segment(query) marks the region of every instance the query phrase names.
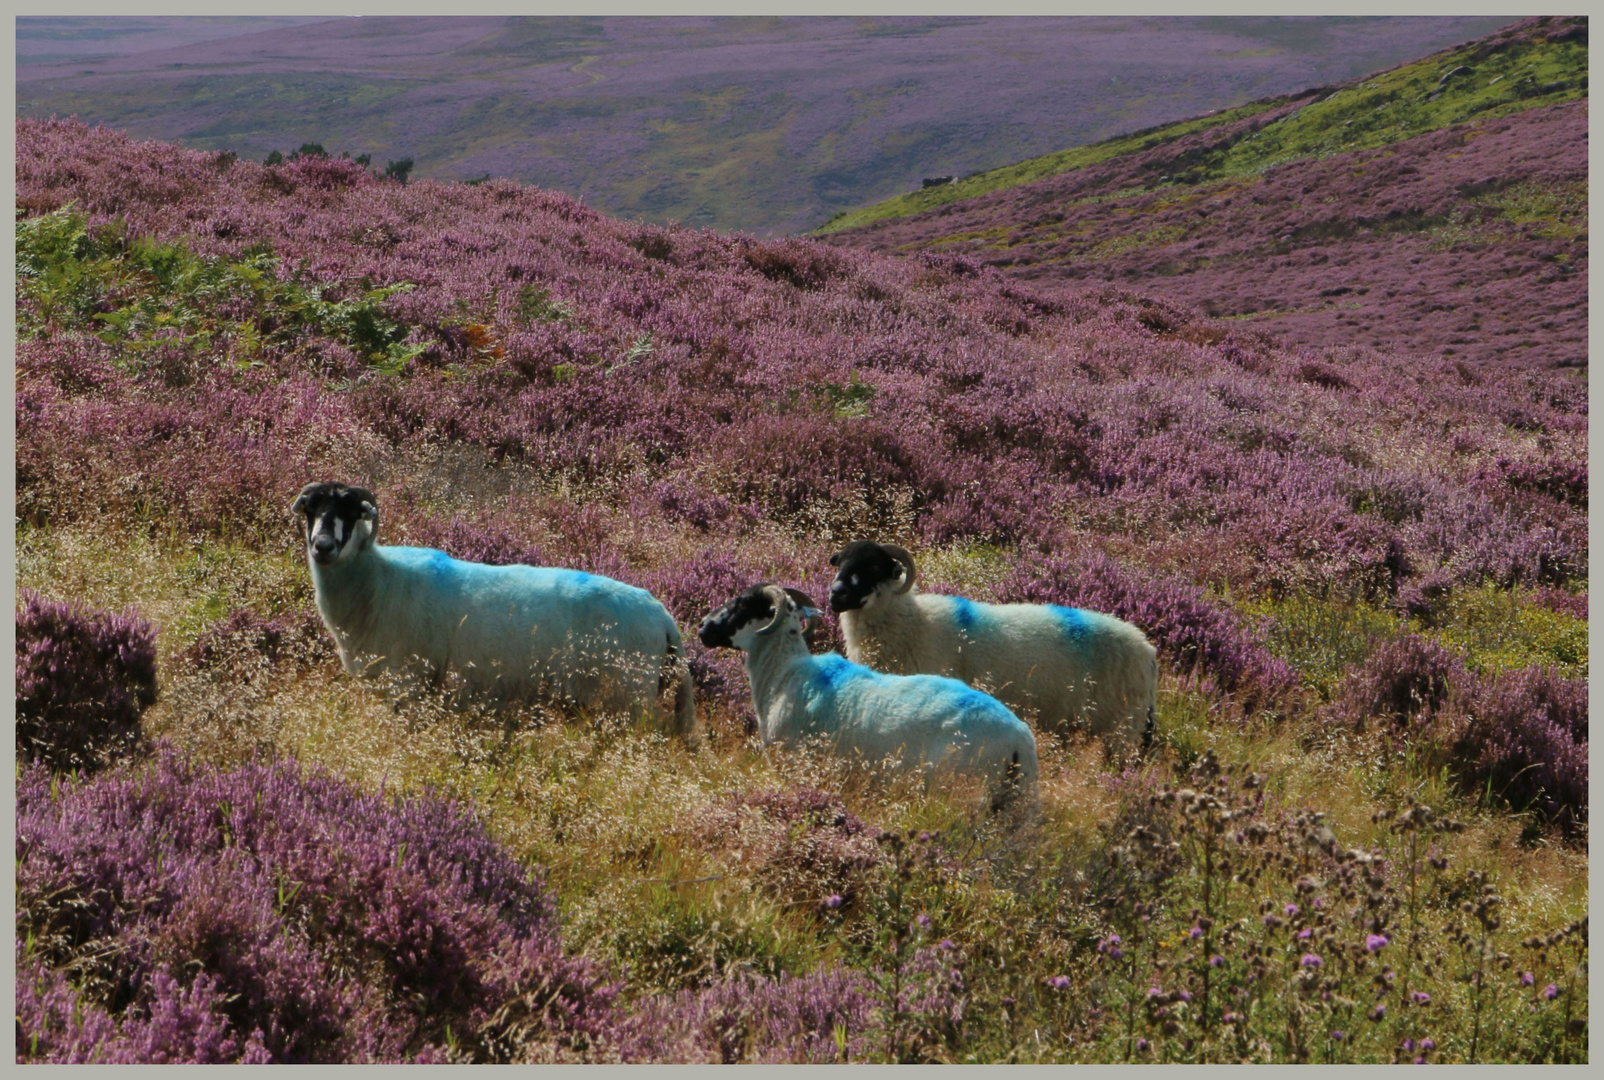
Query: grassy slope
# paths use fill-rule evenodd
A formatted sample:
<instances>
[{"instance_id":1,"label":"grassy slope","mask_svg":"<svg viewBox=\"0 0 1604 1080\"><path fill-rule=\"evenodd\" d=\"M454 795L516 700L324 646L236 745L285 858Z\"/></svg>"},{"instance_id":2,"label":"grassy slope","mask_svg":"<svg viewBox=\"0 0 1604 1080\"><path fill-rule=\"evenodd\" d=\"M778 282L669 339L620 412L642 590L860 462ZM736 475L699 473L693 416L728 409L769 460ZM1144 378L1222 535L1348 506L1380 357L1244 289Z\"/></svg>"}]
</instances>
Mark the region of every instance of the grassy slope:
<instances>
[{"instance_id":1,"label":"grassy slope","mask_svg":"<svg viewBox=\"0 0 1604 1080\"><path fill-rule=\"evenodd\" d=\"M1255 172L1292 161L1374 148L1474 118L1488 119L1533 107L1586 97L1588 52L1584 40L1511 45L1495 60L1487 46L1502 34L1329 90L1314 91L1308 104L1274 125L1192 164L1167 180L1174 184L1199 184ZM1260 101L1237 109L1038 158L963 179L955 184L913 192L835 217L813 235L828 235L886 220L908 217L951 203L1026 184L1174 141L1191 133L1268 110L1288 99ZM1473 74L1455 76L1469 86L1439 93L1441 80L1454 68L1491 65L1495 80Z\"/></svg>"}]
</instances>

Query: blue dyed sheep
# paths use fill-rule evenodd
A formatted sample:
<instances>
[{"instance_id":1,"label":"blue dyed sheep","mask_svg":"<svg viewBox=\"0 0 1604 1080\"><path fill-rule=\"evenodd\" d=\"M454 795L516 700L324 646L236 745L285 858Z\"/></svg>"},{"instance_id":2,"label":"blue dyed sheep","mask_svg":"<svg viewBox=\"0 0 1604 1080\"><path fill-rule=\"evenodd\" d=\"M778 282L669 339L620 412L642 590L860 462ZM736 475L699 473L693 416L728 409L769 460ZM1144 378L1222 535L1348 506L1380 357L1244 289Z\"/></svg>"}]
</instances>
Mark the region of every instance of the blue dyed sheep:
<instances>
[{"instance_id":1,"label":"blue dyed sheep","mask_svg":"<svg viewBox=\"0 0 1604 1080\"><path fill-rule=\"evenodd\" d=\"M806 622L818 614L811 600L798 591L761 584L749 587L706 618L699 629L700 641L709 648L731 647L743 650L763 743L793 746L812 738L822 738L838 755L876 761L894 757L903 768L923 770L926 779L954 772L978 776L988 784L994 810L1021 798L1027 807L1035 803L1038 768L1035 740L1029 728L1000 702L953 679L924 675L906 677L881 674L836 655L813 656L805 641Z\"/></svg>"},{"instance_id":2,"label":"blue dyed sheep","mask_svg":"<svg viewBox=\"0 0 1604 1080\"><path fill-rule=\"evenodd\" d=\"M334 638L345 670L354 675L390 674L442 684L449 669L459 675L468 694L492 701L541 700L602 712L644 715L694 744L698 740L693 694L679 628L662 604L645 591L608 578L567 569L487 565L456 560L434 549L378 545L376 500L368 490L335 483L313 483L302 489L291 510L304 517L306 545L319 614Z\"/></svg>"},{"instance_id":3,"label":"blue dyed sheep","mask_svg":"<svg viewBox=\"0 0 1604 1080\"><path fill-rule=\"evenodd\" d=\"M848 658L879 670L901 674L925 673L950 676L992 694L1042 731L1058 731L1083 726L1102 738L1111 755L1122 756L1150 742L1156 718L1157 667L1156 650L1137 627L1106 614L1053 605L977 603L964 598L914 592L916 569L911 554L898 546L858 540L830 557L837 572L829 593L831 609L839 613Z\"/></svg>"}]
</instances>

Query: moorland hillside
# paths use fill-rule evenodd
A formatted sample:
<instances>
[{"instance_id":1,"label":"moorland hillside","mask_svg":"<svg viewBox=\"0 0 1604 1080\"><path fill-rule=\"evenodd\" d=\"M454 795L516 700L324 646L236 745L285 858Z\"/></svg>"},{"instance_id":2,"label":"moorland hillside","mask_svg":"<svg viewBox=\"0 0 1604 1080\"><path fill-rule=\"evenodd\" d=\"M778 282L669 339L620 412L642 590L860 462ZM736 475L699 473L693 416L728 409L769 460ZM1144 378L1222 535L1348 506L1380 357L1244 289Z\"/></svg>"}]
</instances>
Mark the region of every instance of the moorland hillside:
<instances>
[{"instance_id":1,"label":"moorland hillside","mask_svg":"<svg viewBox=\"0 0 1604 1080\"><path fill-rule=\"evenodd\" d=\"M1384 19L855 17L775 18L470 17L394 18L366 16L248 33L157 49L158 19L124 55L19 57L18 116L71 116L198 149L231 150L254 161L310 143L383 162L411 158L418 176L451 181L493 176L566 192L611 215L772 234L805 230L843 211L919 186L922 177L973 172L1254 98L1339 81L1486 33L1506 20L1482 16ZM57 19L23 19L18 32L31 50L118 44L130 21Z\"/></svg>"},{"instance_id":2,"label":"moorland hillside","mask_svg":"<svg viewBox=\"0 0 1604 1080\"><path fill-rule=\"evenodd\" d=\"M1295 344L1364 344L1488 363L1542 367L1586 364L1587 130L1585 20L1529 20L1481 40L1383 73L1048 156L845 214L820 231L834 243L882 251L959 253L1027 281L1117 281L1209 314L1266 329Z\"/></svg>"}]
</instances>

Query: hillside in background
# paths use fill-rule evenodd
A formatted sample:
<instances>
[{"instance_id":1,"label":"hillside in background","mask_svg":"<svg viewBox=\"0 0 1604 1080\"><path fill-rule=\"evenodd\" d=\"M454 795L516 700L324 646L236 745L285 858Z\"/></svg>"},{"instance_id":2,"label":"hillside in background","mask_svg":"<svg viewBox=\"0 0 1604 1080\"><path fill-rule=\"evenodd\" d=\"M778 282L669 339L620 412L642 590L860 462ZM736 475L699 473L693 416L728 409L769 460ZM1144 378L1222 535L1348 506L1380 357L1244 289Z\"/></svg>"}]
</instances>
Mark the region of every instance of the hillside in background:
<instances>
[{"instance_id":1,"label":"hillside in background","mask_svg":"<svg viewBox=\"0 0 1604 1080\"><path fill-rule=\"evenodd\" d=\"M1155 18L664 18L499 18L342 19L211 40L222 20L19 19L18 116L71 116L200 149L230 149L253 161L309 142L381 162L412 157L419 177L464 180L489 174L567 192L612 215L763 233L792 232L919 185L923 177L967 174L1250 100L1349 79L1488 32L1506 20L1482 17L1369 19Z\"/></svg>"},{"instance_id":2,"label":"hillside in background","mask_svg":"<svg viewBox=\"0 0 1604 1080\"><path fill-rule=\"evenodd\" d=\"M1236 318L1303 344L1364 344L1484 362L1540 366L1585 365L1587 358L1587 133L1585 20L1539 20L1386 73L1303 95L1272 100L1024 163L847 214L821 231L832 243L903 253L938 250L997 266L1013 276L1042 282L1117 281L1219 317Z\"/></svg>"}]
</instances>

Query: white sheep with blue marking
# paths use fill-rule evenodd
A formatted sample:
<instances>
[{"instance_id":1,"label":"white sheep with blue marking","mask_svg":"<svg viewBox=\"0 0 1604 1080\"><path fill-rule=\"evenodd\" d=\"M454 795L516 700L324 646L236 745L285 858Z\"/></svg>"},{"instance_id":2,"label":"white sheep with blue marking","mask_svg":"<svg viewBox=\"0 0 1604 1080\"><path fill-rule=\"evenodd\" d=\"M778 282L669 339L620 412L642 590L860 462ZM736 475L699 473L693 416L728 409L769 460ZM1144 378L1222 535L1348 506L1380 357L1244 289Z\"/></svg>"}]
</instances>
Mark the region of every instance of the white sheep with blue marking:
<instances>
[{"instance_id":1,"label":"white sheep with blue marking","mask_svg":"<svg viewBox=\"0 0 1604 1080\"><path fill-rule=\"evenodd\" d=\"M384 673L441 685L450 671L460 678L467 695L492 702L539 701L647 718L694 744L698 739L694 700L680 629L665 608L647 591L604 577L567 569L524 566L494 566L457 560L433 549L377 544L377 502L370 491L333 482L306 485L291 508L304 518L305 540L319 614L334 638L345 671L369 677Z\"/></svg>"},{"instance_id":2,"label":"white sheep with blue marking","mask_svg":"<svg viewBox=\"0 0 1604 1080\"><path fill-rule=\"evenodd\" d=\"M837 571L829 592L831 609L839 614L848 658L879 670L899 674L929 673L952 677L992 694L1042 731L1064 731L1083 726L1102 739L1111 755L1122 756L1150 742L1156 719L1157 670L1156 649L1136 626L1102 613L1055 605L978 603L961 597L920 593L913 589L917 571L911 554L895 545L856 541L829 559Z\"/></svg>"},{"instance_id":3,"label":"white sheep with blue marking","mask_svg":"<svg viewBox=\"0 0 1604 1080\"><path fill-rule=\"evenodd\" d=\"M880 674L837 655L812 655L806 643L807 623L818 615L811 600L798 591L760 583L745 590L702 621L698 637L708 648L727 647L742 649L763 744L793 747L814 739L825 741L837 755L876 762L892 757L904 768L924 771L926 781L953 773L977 776L987 784L994 810L1009 804L1034 805L1038 772L1035 738L1028 726L995 699L953 679L926 675L905 677Z\"/></svg>"}]
</instances>

